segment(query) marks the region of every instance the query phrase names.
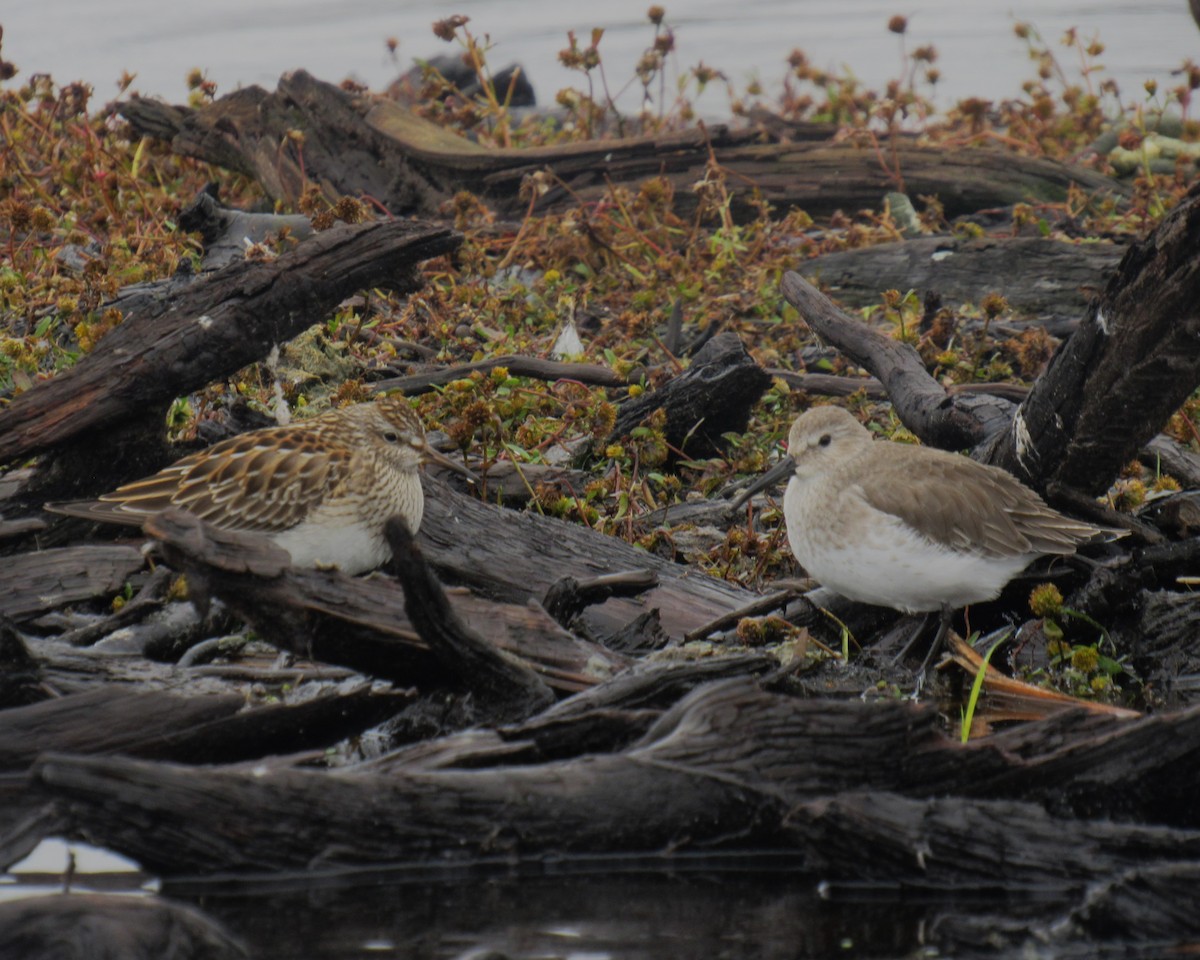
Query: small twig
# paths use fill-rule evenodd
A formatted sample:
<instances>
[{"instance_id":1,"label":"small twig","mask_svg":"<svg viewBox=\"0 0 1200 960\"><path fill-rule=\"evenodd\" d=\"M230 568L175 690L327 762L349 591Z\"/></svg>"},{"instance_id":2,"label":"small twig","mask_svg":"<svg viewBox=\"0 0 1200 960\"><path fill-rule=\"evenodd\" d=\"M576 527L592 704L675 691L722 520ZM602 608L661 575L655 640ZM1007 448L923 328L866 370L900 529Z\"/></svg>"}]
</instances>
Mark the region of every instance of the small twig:
<instances>
[{"instance_id":1,"label":"small twig","mask_svg":"<svg viewBox=\"0 0 1200 960\"><path fill-rule=\"evenodd\" d=\"M164 567L159 567L152 572L140 591L113 614L98 621L64 633L59 637L59 641L77 647L90 646L117 629L143 617L146 613L163 606L165 599L160 593L171 577L173 572Z\"/></svg>"},{"instance_id":2,"label":"small twig","mask_svg":"<svg viewBox=\"0 0 1200 960\"><path fill-rule=\"evenodd\" d=\"M608 387L619 387L627 385L625 380L607 367L595 364L570 363L525 356L509 355L472 363L462 364L376 382L371 387L376 391L398 391L408 395L421 394L452 381L468 376L474 371L487 372L498 367L506 367L512 375L549 381L570 380L589 385Z\"/></svg>"},{"instance_id":3,"label":"small twig","mask_svg":"<svg viewBox=\"0 0 1200 960\"><path fill-rule=\"evenodd\" d=\"M683 639L688 642L702 639L735 625L740 620L746 617L757 616L782 607L802 594L796 589L786 589L768 595L718 617L687 633Z\"/></svg>"}]
</instances>

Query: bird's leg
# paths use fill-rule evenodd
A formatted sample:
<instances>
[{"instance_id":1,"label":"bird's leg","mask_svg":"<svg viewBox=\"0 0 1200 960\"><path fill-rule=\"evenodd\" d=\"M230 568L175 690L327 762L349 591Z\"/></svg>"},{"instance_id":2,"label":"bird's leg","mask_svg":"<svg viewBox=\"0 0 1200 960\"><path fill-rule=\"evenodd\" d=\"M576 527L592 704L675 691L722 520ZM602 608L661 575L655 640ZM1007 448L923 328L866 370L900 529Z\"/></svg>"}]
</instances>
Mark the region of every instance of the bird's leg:
<instances>
[{"instance_id":1,"label":"bird's leg","mask_svg":"<svg viewBox=\"0 0 1200 960\"><path fill-rule=\"evenodd\" d=\"M944 644L951 625L953 610L948 604L942 605L939 629L921 666L919 676L923 679L929 666Z\"/></svg>"},{"instance_id":2,"label":"bird's leg","mask_svg":"<svg viewBox=\"0 0 1200 960\"><path fill-rule=\"evenodd\" d=\"M915 644L926 631L930 624L932 618L937 612L931 611L926 614L911 635L898 655L894 658L893 663L897 664L903 661L907 656Z\"/></svg>"}]
</instances>

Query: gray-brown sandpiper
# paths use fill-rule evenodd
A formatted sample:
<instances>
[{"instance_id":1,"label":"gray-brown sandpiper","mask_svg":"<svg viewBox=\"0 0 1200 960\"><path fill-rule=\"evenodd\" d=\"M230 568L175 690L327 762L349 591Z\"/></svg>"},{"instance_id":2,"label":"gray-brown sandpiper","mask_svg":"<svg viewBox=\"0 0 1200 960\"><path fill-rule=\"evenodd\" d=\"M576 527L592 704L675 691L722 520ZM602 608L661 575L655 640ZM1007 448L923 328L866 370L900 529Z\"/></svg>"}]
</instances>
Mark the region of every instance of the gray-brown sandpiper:
<instances>
[{"instance_id":1,"label":"gray-brown sandpiper","mask_svg":"<svg viewBox=\"0 0 1200 960\"><path fill-rule=\"evenodd\" d=\"M449 469L472 476L468 469L429 446L420 419L402 396L394 395L328 412L305 421L247 432L184 458L149 477L131 482L96 500L45 505L51 511L107 522L136 525L169 507L180 507L220 528L261 533L289 552L295 566L335 566L349 575L377 568L392 556L383 532L387 519L399 513L415 533L425 510L419 471L421 462L434 461Z\"/></svg>"},{"instance_id":2,"label":"gray-brown sandpiper","mask_svg":"<svg viewBox=\"0 0 1200 960\"><path fill-rule=\"evenodd\" d=\"M943 619L930 656L944 639L952 609L995 598L1009 581L1040 555L1072 555L1080 544L1116 538L1126 533L1071 519L1052 509L1034 492L1004 470L936 449L897 442L874 442L868 430L843 408L829 406L813 408L797 418L790 430L787 456L757 481L742 497L789 477L783 508L789 542L795 557L815 580L850 599L911 613L941 611Z\"/></svg>"}]
</instances>

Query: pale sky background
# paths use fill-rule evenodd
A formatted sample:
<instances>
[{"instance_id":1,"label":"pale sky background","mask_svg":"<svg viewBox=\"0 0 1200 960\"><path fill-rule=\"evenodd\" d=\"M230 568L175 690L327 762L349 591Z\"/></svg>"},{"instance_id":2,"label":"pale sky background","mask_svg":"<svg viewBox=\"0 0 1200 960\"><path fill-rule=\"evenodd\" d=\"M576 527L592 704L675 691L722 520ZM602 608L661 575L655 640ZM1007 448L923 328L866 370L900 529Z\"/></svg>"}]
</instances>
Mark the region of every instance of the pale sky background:
<instances>
[{"instance_id":1,"label":"pale sky background","mask_svg":"<svg viewBox=\"0 0 1200 960\"><path fill-rule=\"evenodd\" d=\"M101 102L113 97L122 70L137 74L136 90L180 103L186 96L184 77L193 66L204 69L222 93L252 82L272 89L281 73L300 67L332 83L350 76L380 89L417 58L455 50L431 34L431 21L456 13L470 15L472 31L489 34L497 46L489 58L496 69L512 61L522 62L543 104L551 103L557 89L581 81L556 63L570 28L585 39L594 25L607 28L600 47L611 84L617 88L632 76L634 63L654 35L645 16L648 0L451 0L208 0L201 4L171 0L12 0L0 14L4 29L3 56L22 69L16 81L34 72L50 72L59 83L80 80L92 83ZM1011 28L1015 20L1030 20L1054 44L1069 25L1089 37L1098 34L1108 49L1101 60L1121 85L1124 101L1143 98L1142 82L1152 75L1165 87L1185 56L1200 58L1200 34L1184 0L749 0L677 0L663 4L676 34L679 68L685 69L701 61L725 71L739 88L754 74L770 87L784 74L787 53L799 46L818 67L849 65L864 82L877 87L900 72L898 39L886 31L887 18L899 12L910 17L909 46L936 45L944 82L937 101L943 108L962 96L1015 97L1033 70ZM699 104L706 113L723 113L724 94L713 92ZM398 63L389 57L384 43L389 36L399 39ZM1072 53L1062 50L1064 67L1075 68Z\"/></svg>"}]
</instances>

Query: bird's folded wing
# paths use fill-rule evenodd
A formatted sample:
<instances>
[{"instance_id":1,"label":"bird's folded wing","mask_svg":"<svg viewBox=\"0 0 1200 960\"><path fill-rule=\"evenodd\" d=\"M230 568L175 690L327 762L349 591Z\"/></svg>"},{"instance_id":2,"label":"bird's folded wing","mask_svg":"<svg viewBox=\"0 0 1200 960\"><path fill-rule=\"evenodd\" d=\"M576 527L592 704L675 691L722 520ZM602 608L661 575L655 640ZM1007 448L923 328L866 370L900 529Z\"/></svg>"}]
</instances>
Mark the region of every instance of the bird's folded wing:
<instances>
[{"instance_id":1,"label":"bird's folded wing","mask_svg":"<svg viewBox=\"0 0 1200 960\"><path fill-rule=\"evenodd\" d=\"M868 484L862 492L867 503L876 509L895 516L930 540L951 549L975 552L985 556L1004 557L1045 554L1073 554L1077 545L1094 537L1097 527L1060 515L1008 473L947 453L944 458L921 458L920 470L932 482L905 484Z\"/></svg>"},{"instance_id":2,"label":"bird's folded wing","mask_svg":"<svg viewBox=\"0 0 1200 960\"><path fill-rule=\"evenodd\" d=\"M47 510L100 521L140 525L146 518L174 505L226 529L274 533L292 528L345 483L352 470L352 454L345 447L318 443L311 438L264 435L260 432L234 438L183 459L156 474L125 485L95 501L46 504Z\"/></svg>"}]
</instances>

